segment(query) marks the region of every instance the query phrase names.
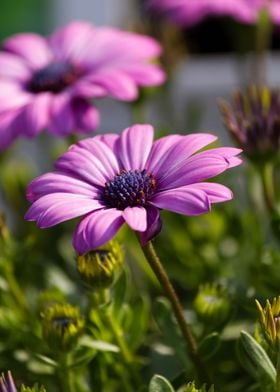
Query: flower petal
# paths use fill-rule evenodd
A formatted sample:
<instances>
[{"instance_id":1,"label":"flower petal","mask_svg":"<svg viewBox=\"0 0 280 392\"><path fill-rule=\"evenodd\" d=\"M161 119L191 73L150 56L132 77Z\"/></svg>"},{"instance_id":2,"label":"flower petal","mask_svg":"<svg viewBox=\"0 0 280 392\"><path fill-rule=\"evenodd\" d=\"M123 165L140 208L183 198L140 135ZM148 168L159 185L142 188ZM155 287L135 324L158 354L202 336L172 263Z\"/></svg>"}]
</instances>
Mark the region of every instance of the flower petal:
<instances>
[{"instance_id":1,"label":"flower petal","mask_svg":"<svg viewBox=\"0 0 280 392\"><path fill-rule=\"evenodd\" d=\"M131 77L138 85L143 86L149 86L153 85L153 86L161 84L165 81L166 77L165 72L156 65L148 63L141 63L126 63L121 66L121 70Z\"/></svg>"},{"instance_id":2,"label":"flower petal","mask_svg":"<svg viewBox=\"0 0 280 392\"><path fill-rule=\"evenodd\" d=\"M19 57L15 55L10 53L0 52L0 77L3 78L9 78L14 79L21 82L26 80L31 76L31 72L26 65Z\"/></svg>"},{"instance_id":3,"label":"flower petal","mask_svg":"<svg viewBox=\"0 0 280 392\"><path fill-rule=\"evenodd\" d=\"M20 85L11 81L1 80L0 83L0 113L10 110L18 109L29 103L32 99L32 95L22 90Z\"/></svg>"},{"instance_id":4,"label":"flower petal","mask_svg":"<svg viewBox=\"0 0 280 392\"><path fill-rule=\"evenodd\" d=\"M174 172L177 167L184 166L190 156L191 156L196 152L203 148L217 139L217 137L211 134L198 133L184 136L174 135L172 139L167 138L161 139L161 143L156 145L152 150L148 165L150 170L157 179L160 179L163 175L166 176L167 172Z\"/></svg>"},{"instance_id":5,"label":"flower petal","mask_svg":"<svg viewBox=\"0 0 280 392\"><path fill-rule=\"evenodd\" d=\"M105 134L103 135L99 135L95 136L95 140L98 140L102 142L108 146L112 151L115 151L116 140L117 141L119 137L119 135L115 134Z\"/></svg>"},{"instance_id":6,"label":"flower petal","mask_svg":"<svg viewBox=\"0 0 280 392\"><path fill-rule=\"evenodd\" d=\"M62 193L62 192L86 196L90 198L94 199L98 198L98 190L91 185L83 181L77 179L65 174L56 172L50 172L38 177L32 181L29 185L27 189L27 197L29 201L33 202L39 198L48 194L55 193Z\"/></svg>"},{"instance_id":7,"label":"flower petal","mask_svg":"<svg viewBox=\"0 0 280 392\"><path fill-rule=\"evenodd\" d=\"M153 141L153 137L154 131L152 126L147 124L139 125L134 125L128 128L123 131L120 137L117 141L116 148L117 154L124 169L129 170L142 170L145 168L146 162L150 152L152 145Z\"/></svg>"},{"instance_id":8,"label":"flower petal","mask_svg":"<svg viewBox=\"0 0 280 392\"><path fill-rule=\"evenodd\" d=\"M143 232L146 231L147 227L147 213L145 208L140 206L141 207L127 207L123 212L123 217L132 230Z\"/></svg>"},{"instance_id":9,"label":"flower petal","mask_svg":"<svg viewBox=\"0 0 280 392\"><path fill-rule=\"evenodd\" d=\"M88 213L104 207L98 201L85 196L67 193L53 193L44 196L35 201L29 209L25 217L26 220L37 222L38 227L43 228L47 228L68 220Z\"/></svg>"},{"instance_id":10,"label":"flower petal","mask_svg":"<svg viewBox=\"0 0 280 392\"><path fill-rule=\"evenodd\" d=\"M90 23L81 21L74 21L66 26L59 29L50 36L49 40L49 44L52 49L54 53L56 58L61 59L70 59L79 62L86 54L89 55L91 46L91 42L94 42L93 31L92 25Z\"/></svg>"},{"instance_id":11,"label":"flower petal","mask_svg":"<svg viewBox=\"0 0 280 392\"><path fill-rule=\"evenodd\" d=\"M99 123L99 113L97 109L86 101L85 99L79 98L74 98L72 104L73 114L74 116L75 128L81 131L86 132L90 132L96 129Z\"/></svg>"},{"instance_id":12,"label":"flower petal","mask_svg":"<svg viewBox=\"0 0 280 392\"><path fill-rule=\"evenodd\" d=\"M0 151L4 150L9 147L11 143L15 140L18 135L17 129L14 125L17 120L18 115L18 111L8 111L8 112L0 114Z\"/></svg>"},{"instance_id":13,"label":"flower petal","mask_svg":"<svg viewBox=\"0 0 280 392\"><path fill-rule=\"evenodd\" d=\"M34 68L40 68L46 65L52 59L52 55L47 42L44 38L39 35L31 33L24 33L15 35L7 39L4 43L4 49L17 55L23 58L29 64Z\"/></svg>"},{"instance_id":14,"label":"flower petal","mask_svg":"<svg viewBox=\"0 0 280 392\"><path fill-rule=\"evenodd\" d=\"M74 234L73 241L73 245L78 254L83 254L93 249L100 247L113 238L124 222L122 215L122 211L114 209L103 209L94 212L88 215L81 220L76 229Z\"/></svg>"},{"instance_id":15,"label":"flower petal","mask_svg":"<svg viewBox=\"0 0 280 392\"><path fill-rule=\"evenodd\" d=\"M159 212L158 208L156 208L152 206L148 206L146 207L147 213L147 229L145 232L141 232L139 235L140 239L142 245L146 245L148 241L152 240L161 230L162 226L162 221L161 221Z\"/></svg>"},{"instance_id":16,"label":"flower petal","mask_svg":"<svg viewBox=\"0 0 280 392\"><path fill-rule=\"evenodd\" d=\"M53 96L50 114L51 117L48 129L49 132L58 136L65 136L71 134L74 130L74 116L72 106L71 98L69 94L65 93L64 94L60 94Z\"/></svg>"},{"instance_id":17,"label":"flower petal","mask_svg":"<svg viewBox=\"0 0 280 392\"><path fill-rule=\"evenodd\" d=\"M210 211L210 203L206 193L200 190L189 187L181 187L179 188L161 192L155 195L149 203L157 207L178 213L186 215L199 215Z\"/></svg>"},{"instance_id":18,"label":"flower petal","mask_svg":"<svg viewBox=\"0 0 280 392\"><path fill-rule=\"evenodd\" d=\"M50 93L41 93L34 96L32 101L27 105L23 109L19 119L20 123L19 125L21 133L29 137L34 137L47 126L49 120L50 108L51 101L52 97Z\"/></svg>"},{"instance_id":19,"label":"flower petal","mask_svg":"<svg viewBox=\"0 0 280 392\"><path fill-rule=\"evenodd\" d=\"M217 183L207 182L201 182L199 183L190 185L191 189L196 189L204 191L207 195L209 199L210 203L218 203L226 201L232 199L233 195L231 190L225 186Z\"/></svg>"}]
</instances>

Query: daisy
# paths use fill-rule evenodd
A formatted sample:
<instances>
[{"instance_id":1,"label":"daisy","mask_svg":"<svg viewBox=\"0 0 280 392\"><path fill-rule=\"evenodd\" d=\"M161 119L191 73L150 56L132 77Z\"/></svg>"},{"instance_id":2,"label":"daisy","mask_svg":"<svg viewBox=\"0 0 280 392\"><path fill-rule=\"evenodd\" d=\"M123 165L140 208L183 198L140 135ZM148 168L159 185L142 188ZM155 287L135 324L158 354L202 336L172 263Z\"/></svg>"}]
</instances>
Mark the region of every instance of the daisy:
<instances>
[{"instance_id":1,"label":"daisy","mask_svg":"<svg viewBox=\"0 0 280 392\"><path fill-rule=\"evenodd\" d=\"M154 131L151 125L134 125L123 131L121 135L113 134L98 136L81 141L74 145L58 159L55 165L56 171L45 174L32 181L28 188L27 197L33 203L25 217L28 221L36 221L39 228L47 228L76 217L83 216L73 236L73 246L80 255L103 245L113 237L125 222L133 230L139 233L143 245L159 233L161 227L160 210L164 209L181 214L194 216L209 212L212 204L230 200L233 193L226 187L217 183L204 182L206 179L216 176L229 168L240 164L241 160L237 156L241 150L236 148L214 148L201 152L197 152L217 139L214 135L202 133L186 135L170 135L153 142Z\"/></svg>"}]
</instances>

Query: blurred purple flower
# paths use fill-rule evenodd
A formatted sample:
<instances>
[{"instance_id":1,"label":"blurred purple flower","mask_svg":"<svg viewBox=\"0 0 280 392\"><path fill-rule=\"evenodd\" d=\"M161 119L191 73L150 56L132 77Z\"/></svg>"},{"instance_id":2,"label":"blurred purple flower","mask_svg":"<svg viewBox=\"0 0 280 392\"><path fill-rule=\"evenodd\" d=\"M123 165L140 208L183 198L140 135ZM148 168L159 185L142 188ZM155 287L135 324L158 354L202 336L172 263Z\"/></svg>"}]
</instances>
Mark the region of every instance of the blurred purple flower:
<instances>
[{"instance_id":1,"label":"blurred purple flower","mask_svg":"<svg viewBox=\"0 0 280 392\"><path fill-rule=\"evenodd\" d=\"M17 391L12 375L10 371L9 372L8 370L6 378L3 372L0 377L0 392L17 392Z\"/></svg>"},{"instance_id":2,"label":"blurred purple flower","mask_svg":"<svg viewBox=\"0 0 280 392\"><path fill-rule=\"evenodd\" d=\"M253 24L257 22L260 11L265 8L267 9L274 23L280 23L280 4L279 0L198 0L148 0L149 7L159 12L174 22L187 27L193 26L208 17L221 17L228 16L239 22Z\"/></svg>"},{"instance_id":3,"label":"blurred purple flower","mask_svg":"<svg viewBox=\"0 0 280 392\"><path fill-rule=\"evenodd\" d=\"M217 138L210 134L170 135L153 142L153 128L149 125L135 125L124 130L121 135L109 134L84 140L72 146L56 162L56 171L45 174L32 181L28 188L27 197L33 203L24 219L35 221L40 228L46 228L76 217L85 215L78 225L74 234L73 246L80 255L101 246L112 238L125 222L135 231L140 232L141 240L143 244L152 238L160 231L161 225L159 210L164 209L187 215L197 215L209 212L212 204L232 199L232 192L226 187L216 183L208 183L203 181L223 172L229 168L240 164L241 160L236 156L242 150L234 148L216 148L194 154Z\"/></svg>"},{"instance_id":4,"label":"blurred purple flower","mask_svg":"<svg viewBox=\"0 0 280 392\"><path fill-rule=\"evenodd\" d=\"M165 78L165 74L159 66L151 61L161 53L160 45L152 38L111 28L101 27L95 27L86 22L78 21L69 24L55 32L47 39L32 33L25 33L16 35L9 38L4 42L3 49L0 53L0 150L6 148L17 136L34 137L45 128L52 134L64 136L74 132L88 132L95 129L98 124L98 110L90 104L90 98L98 98L106 96L111 96L123 101L129 101L137 99L139 86L152 86L161 84Z\"/></svg>"}]
</instances>

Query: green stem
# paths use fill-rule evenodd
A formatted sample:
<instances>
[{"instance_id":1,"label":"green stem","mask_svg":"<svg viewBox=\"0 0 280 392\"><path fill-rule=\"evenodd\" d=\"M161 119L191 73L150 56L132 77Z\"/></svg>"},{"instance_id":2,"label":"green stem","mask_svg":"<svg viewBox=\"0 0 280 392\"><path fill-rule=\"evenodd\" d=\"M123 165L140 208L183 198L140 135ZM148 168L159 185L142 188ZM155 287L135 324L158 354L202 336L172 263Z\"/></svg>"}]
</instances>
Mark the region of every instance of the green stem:
<instances>
[{"instance_id":1,"label":"green stem","mask_svg":"<svg viewBox=\"0 0 280 392\"><path fill-rule=\"evenodd\" d=\"M275 193L274 182L273 163L269 162L259 166L258 168L261 178L263 191L264 199L268 210L272 215L275 211Z\"/></svg>"},{"instance_id":2,"label":"green stem","mask_svg":"<svg viewBox=\"0 0 280 392\"><path fill-rule=\"evenodd\" d=\"M5 273L5 278L8 284L10 292L14 301L16 304L22 311L25 316L29 313L28 311L28 307L25 296L18 283L14 275L13 266L12 268L11 263L6 262Z\"/></svg>"},{"instance_id":3,"label":"green stem","mask_svg":"<svg viewBox=\"0 0 280 392\"><path fill-rule=\"evenodd\" d=\"M186 320L183 308L176 293L162 264L159 258L156 253L154 248L151 242L148 242L145 246L141 246L147 260L160 283L167 297L170 301L177 321L187 345L189 354L196 368L198 374L202 382L210 383L210 378L207 371L205 366L198 352L197 343L190 326Z\"/></svg>"},{"instance_id":4,"label":"green stem","mask_svg":"<svg viewBox=\"0 0 280 392\"><path fill-rule=\"evenodd\" d=\"M58 363L59 361L58 377L60 382L61 392L75 392L76 390L72 378L71 370L69 368L70 359L69 354L62 354L59 358Z\"/></svg>"}]
</instances>

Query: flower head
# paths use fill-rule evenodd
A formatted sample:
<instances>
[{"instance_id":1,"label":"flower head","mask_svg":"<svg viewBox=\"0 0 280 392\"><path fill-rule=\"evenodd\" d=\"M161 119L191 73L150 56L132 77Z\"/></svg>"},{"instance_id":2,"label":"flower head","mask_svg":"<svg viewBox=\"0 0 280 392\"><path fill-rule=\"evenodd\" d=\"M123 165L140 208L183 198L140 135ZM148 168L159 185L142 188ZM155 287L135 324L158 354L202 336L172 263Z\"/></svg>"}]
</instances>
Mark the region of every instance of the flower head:
<instances>
[{"instance_id":1,"label":"flower head","mask_svg":"<svg viewBox=\"0 0 280 392\"><path fill-rule=\"evenodd\" d=\"M201 286L199 292L196 297L194 303L194 308L198 316L206 325L211 327L216 328L224 324L228 318L230 311L231 306L228 294L225 288L221 286L214 284L208 284Z\"/></svg>"},{"instance_id":2,"label":"flower head","mask_svg":"<svg viewBox=\"0 0 280 392\"><path fill-rule=\"evenodd\" d=\"M3 49L0 53L0 149L6 148L17 136L34 137L45 128L54 135L65 136L75 132L88 132L94 130L98 123L98 110L90 104L90 99L111 96L124 101L137 99L139 86L152 86L160 84L164 81L165 75L158 65L150 61L159 55L161 51L160 45L152 38L111 28L93 26L86 22L78 21L69 24L55 32L47 38L31 33L18 34L9 38L4 42Z\"/></svg>"},{"instance_id":3,"label":"flower head","mask_svg":"<svg viewBox=\"0 0 280 392\"><path fill-rule=\"evenodd\" d=\"M10 371L8 371L6 376L2 373L0 377L0 392L17 392L17 391L12 375Z\"/></svg>"},{"instance_id":4,"label":"flower head","mask_svg":"<svg viewBox=\"0 0 280 392\"><path fill-rule=\"evenodd\" d=\"M227 102L223 101L220 104L220 109L223 116L225 126L229 131L237 143L244 151L248 158L257 162L270 160L279 154L280 140L280 95L278 90L271 89L264 87L251 86L244 94L239 91L233 95L232 104L232 108Z\"/></svg>"},{"instance_id":5,"label":"flower head","mask_svg":"<svg viewBox=\"0 0 280 392\"><path fill-rule=\"evenodd\" d=\"M190 27L200 22L209 17L221 17L228 16L239 22L252 24L257 23L260 13L263 9L267 10L270 16L275 23L280 23L280 5L278 0L229 0L225 1L217 0L148 0L149 6L153 9L174 22L186 27Z\"/></svg>"},{"instance_id":6,"label":"flower head","mask_svg":"<svg viewBox=\"0 0 280 392\"><path fill-rule=\"evenodd\" d=\"M159 213L161 208L186 215L199 215L210 211L211 204L232 199L232 193L227 187L213 182L209 183L204 181L221 173L229 168L240 164L241 160L237 156L241 150L234 148L216 148L197 153L201 149L216 140L215 136L208 134L170 135L153 142L153 128L149 125L135 125L124 130L121 135L112 134L86 139L72 146L56 161L56 171L43 175L32 181L28 188L27 197L33 203L26 215L26 220L37 221L39 228L46 228L79 216L84 216L78 225L74 235L73 244L78 254L83 254L104 244L111 239L125 222L134 230L140 233L142 243L146 243L160 231L161 225Z\"/></svg>"},{"instance_id":7,"label":"flower head","mask_svg":"<svg viewBox=\"0 0 280 392\"><path fill-rule=\"evenodd\" d=\"M76 344L78 339L82 332L84 327L84 320L81 318L79 309L68 304L55 304L44 311L42 322L42 326L43 334L44 338L52 350L56 352L66 352L72 350Z\"/></svg>"},{"instance_id":8,"label":"flower head","mask_svg":"<svg viewBox=\"0 0 280 392\"><path fill-rule=\"evenodd\" d=\"M191 382L186 385L185 389L183 389L183 392L214 392L214 387L212 386L211 385L210 389L207 389L206 385L203 385L202 388L197 389L195 383L196 382Z\"/></svg>"},{"instance_id":9,"label":"flower head","mask_svg":"<svg viewBox=\"0 0 280 392\"><path fill-rule=\"evenodd\" d=\"M94 290L104 289L108 287L112 284L117 271L118 271L123 262L123 253L120 245L117 241L113 240L99 248L91 251L83 255L77 257L77 268L83 282L89 289Z\"/></svg>"},{"instance_id":10,"label":"flower head","mask_svg":"<svg viewBox=\"0 0 280 392\"><path fill-rule=\"evenodd\" d=\"M270 346L278 351L280 342L280 296L273 298L272 304L267 300L264 309L261 305L256 299L257 308L259 312L259 320L262 331L266 339Z\"/></svg>"}]
</instances>

